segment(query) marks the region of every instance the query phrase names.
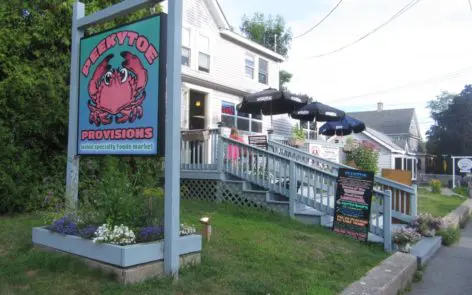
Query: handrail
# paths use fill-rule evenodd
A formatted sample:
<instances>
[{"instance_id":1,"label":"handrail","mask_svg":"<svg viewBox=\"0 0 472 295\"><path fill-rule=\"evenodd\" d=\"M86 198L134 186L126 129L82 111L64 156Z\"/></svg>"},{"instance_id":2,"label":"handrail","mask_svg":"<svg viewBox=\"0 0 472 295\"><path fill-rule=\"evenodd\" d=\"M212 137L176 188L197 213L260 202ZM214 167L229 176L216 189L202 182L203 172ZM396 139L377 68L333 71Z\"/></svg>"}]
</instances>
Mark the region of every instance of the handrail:
<instances>
[{"instance_id":1,"label":"handrail","mask_svg":"<svg viewBox=\"0 0 472 295\"><path fill-rule=\"evenodd\" d=\"M279 147L304 156L309 158L315 161L322 162L332 166L336 168L344 168L353 169L353 167L346 165L330 161L331 160L322 159L304 151L278 142L273 140L268 141L269 146L271 145ZM415 193L415 190L411 187L407 185L385 178L381 176L375 175L375 181L383 184L401 189L410 193Z\"/></svg>"},{"instance_id":2,"label":"handrail","mask_svg":"<svg viewBox=\"0 0 472 295\"><path fill-rule=\"evenodd\" d=\"M337 174L332 172L326 171L270 151L222 136L219 142L218 166L221 171L231 174L265 188L275 193L288 197L289 203L289 215L295 216L295 202L299 203L328 214L334 217L335 198ZM375 197L372 204L372 212L369 231L384 238L384 247L388 252L391 248L390 226L391 220L391 210L390 195L386 192L374 190ZM238 149L236 154L237 160L231 157L234 148ZM244 155L239 157L239 152Z\"/></svg>"},{"instance_id":3,"label":"handrail","mask_svg":"<svg viewBox=\"0 0 472 295\"><path fill-rule=\"evenodd\" d=\"M409 222L417 215L417 192L415 186L411 187L383 177L375 175L374 180L374 185L382 191L386 191L388 190L392 191L392 207L393 211L392 216L405 222ZM346 165L340 164L314 156L307 152L287 145L273 140L269 140L268 144L277 154L277 150L281 154L300 162L310 163L311 162L327 166L326 170L336 174L339 168L353 168Z\"/></svg>"}]
</instances>

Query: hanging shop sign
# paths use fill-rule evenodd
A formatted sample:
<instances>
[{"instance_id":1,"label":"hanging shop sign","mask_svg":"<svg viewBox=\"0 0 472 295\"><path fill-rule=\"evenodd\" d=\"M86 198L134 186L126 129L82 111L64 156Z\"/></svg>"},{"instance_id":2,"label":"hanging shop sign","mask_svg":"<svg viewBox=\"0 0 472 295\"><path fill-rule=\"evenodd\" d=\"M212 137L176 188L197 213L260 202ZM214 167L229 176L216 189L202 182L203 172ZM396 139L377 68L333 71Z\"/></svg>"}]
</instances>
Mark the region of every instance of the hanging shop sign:
<instances>
[{"instance_id":1,"label":"hanging shop sign","mask_svg":"<svg viewBox=\"0 0 472 295\"><path fill-rule=\"evenodd\" d=\"M78 133L78 155L164 155L164 137L166 58L166 14L160 14L129 24L83 38L80 43Z\"/></svg>"}]
</instances>

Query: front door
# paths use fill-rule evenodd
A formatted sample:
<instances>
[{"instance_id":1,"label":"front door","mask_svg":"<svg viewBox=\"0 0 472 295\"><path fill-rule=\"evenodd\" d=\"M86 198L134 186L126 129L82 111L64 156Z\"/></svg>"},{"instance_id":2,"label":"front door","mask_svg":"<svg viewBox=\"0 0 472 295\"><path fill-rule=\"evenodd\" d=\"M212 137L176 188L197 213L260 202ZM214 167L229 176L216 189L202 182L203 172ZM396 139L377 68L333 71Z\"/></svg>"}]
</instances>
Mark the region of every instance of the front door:
<instances>
[{"instance_id":1,"label":"front door","mask_svg":"<svg viewBox=\"0 0 472 295\"><path fill-rule=\"evenodd\" d=\"M189 130L200 130L205 129L206 118L205 115L205 108L206 94L198 91L190 90L189 107ZM196 164L202 164L203 162L204 146L203 142L197 141L190 142L191 159L191 163Z\"/></svg>"},{"instance_id":2,"label":"front door","mask_svg":"<svg viewBox=\"0 0 472 295\"><path fill-rule=\"evenodd\" d=\"M200 129L204 129L206 121L205 118L205 108L206 94L201 92L190 90L189 109L189 129L191 130Z\"/></svg>"}]
</instances>

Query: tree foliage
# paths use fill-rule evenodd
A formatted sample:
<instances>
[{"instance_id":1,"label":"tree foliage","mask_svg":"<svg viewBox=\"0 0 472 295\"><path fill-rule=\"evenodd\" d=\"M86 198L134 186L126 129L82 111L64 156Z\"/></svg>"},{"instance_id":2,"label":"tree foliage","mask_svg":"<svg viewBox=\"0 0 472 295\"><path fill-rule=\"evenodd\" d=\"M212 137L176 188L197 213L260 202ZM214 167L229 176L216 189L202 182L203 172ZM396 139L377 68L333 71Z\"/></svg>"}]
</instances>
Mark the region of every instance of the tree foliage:
<instances>
[{"instance_id":1,"label":"tree foliage","mask_svg":"<svg viewBox=\"0 0 472 295\"><path fill-rule=\"evenodd\" d=\"M279 89L287 90L285 84L289 83L293 75L293 74L290 73L284 70L280 70L282 71L279 71Z\"/></svg>"},{"instance_id":2,"label":"tree foliage","mask_svg":"<svg viewBox=\"0 0 472 295\"><path fill-rule=\"evenodd\" d=\"M428 104L431 111L431 117L436 121L427 133L427 148L428 152L437 155L453 155L462 156L472 154L472 118L470 115L472 111L472 85L466 85L462 91L456 95L444 92Z\"/></svg>"},{"instance_id":3,"label":"tree foliage","mask_svg":"<svg viewBox=\"0 0 472 295\"><path fill-rule=\"evenodd\" d=\"M256 13L250 18L244 14L240 29L243 34L249 39L285 57L287 57L291 45L292 35L290 28L287 28L284 20L282 16L278 15L274 18L270 15L266 17L263 13ZM286 83L289 83L292 77L292 74L286 71L279 71L279 88L284 89Z\"/></svg>"},{"instance_id":4,"label":"tree foliage","mask_svg":"<svg viewBox=\"0 0 472 295\"><path fill-rule=\"evenodd\" d=\"M2 145L0 152L0 213L26 210L42 192L47 187L53 183L63 184L64 180L66 157L69 89L71 22L73 0L45 0L11 0L0 3L0 108L0 141ZM121 18L103 25L91 28L90 32L105 29L150 14L150 10L144 10L125 18ZM88 14L121 1L119 0L84 0Z\"/></svg>"}]
</instances>

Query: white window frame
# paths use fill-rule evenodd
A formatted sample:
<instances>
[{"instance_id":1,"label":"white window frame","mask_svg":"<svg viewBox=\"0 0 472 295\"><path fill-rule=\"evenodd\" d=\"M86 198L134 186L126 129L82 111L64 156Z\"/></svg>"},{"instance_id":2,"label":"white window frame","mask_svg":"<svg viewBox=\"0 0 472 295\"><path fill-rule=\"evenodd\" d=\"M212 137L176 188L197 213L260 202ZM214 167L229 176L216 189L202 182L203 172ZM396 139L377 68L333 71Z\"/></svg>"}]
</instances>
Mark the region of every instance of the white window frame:
<instances>
[{"instance_id":1,"label":"white window frame","mask_svg":"<svg viewBox=\"0 0 472 295\"><path fill-rule=\"evenodd\" d=\"M221 100L221 106L220 110L221 114L221 123L223 120L223 116L228 117L233 119L233 123L232 126L224 126L229 128L234 127L240 131L250 133L248 134L258 133L262 133L263 131L263 118L259 119L253 118L253 114L248 114L248 117L243 116L239 116L236 107L237 103L231 102L232 101ZM229 104L233 106L235 114L233 115L227 114L222 112L222 109L224 104ZM249 124L248 130L239 129L238 123L238 119L241 120L246 120L250 123ZM261 131L259 132L252 131L253 127L253 122L258 123L259 123L261 127Z\"/></svg>"},{"instance_id":2,"label":"white window frame","mask_svg":"<svg viewBox=\"0 0 472 295\"><path fill-rule=\"evenodd\" d=\"M306 121L306 126L307 127L301 125L305 122L302 122L301 121L299 126L301 127L305 134L306 139L311 140L316 140L317 138L316 122L312 122ZM310 129L313 128L314 126L314 129ZM314 136L311 136L312 135Z\"/></svg>"},{"instance_id":3,"label":"white window frame","mask_svg":"<svg viewBox=\"0 0 472 295\"><path fill-rule=\"evenodd\" d=\"M255 80L256 76L255 74L256 72L256 56L253 54L249 53L245 53L244 58L244 74L245 78L251 80ZM246 69L251 67L251 66L247 64L248 59L252 59L253 64L252 69L252 77L249 77L247 74Z\"/></svg>"},{"instance_id":4,"label":"white window frame","mask_svg":"<svg viewBox=\"0 0 472 295\"><path fill-rule=\"evenodd\" d=\"M257 81L262 84L269 85L269 61L266 59L260 58L259 56L258 63L258 70ZM266 82L261 82L260 76L261 74L261 61L262 61L266 62L267 66L267 70L265 74L266 74Z\"/></svg>"},{"instance_id":5,"label":"white window frame","mask_svg":"<svg viewBox=\"0 0 472 295\"><path fill-rule=\"evenodd\" d=\"M182 58L184 49L188 50L189 54L188 59L188 65L183 63L182 61L182 64L183 66L190 67L192 66L192 48L191 43L192 45L191 39L192 41L191 34L191 29L183 26L182 31L187 31L188 33L188 44L184 44L184 39L183 41L184 33L182 33Z\"/></svg>"},{"instance_id":6,"label":"white window frame","mask_svg":"<svg viewBox=\"0 0 472 295\"><path fill-rule=\"evenodd\" d=\"M200 33L198 36L197 43L198 48L197 65L197 70L200 72L206 73L210 73L211 71L211 63L212 65L211 58L211 44L210 37L204 34ZM201 54L206 55L208 58L208 71L200 69L200 56ZM202 45L201 47L202 42L202 38L204 38L208 40L208 48L207 52L202 51Z\"/></svg>"}]
</instances>

